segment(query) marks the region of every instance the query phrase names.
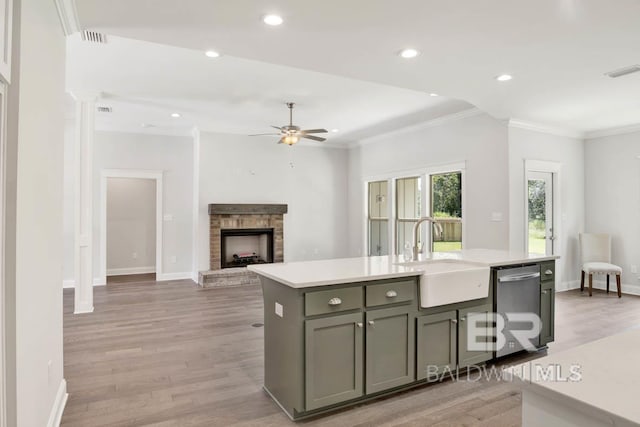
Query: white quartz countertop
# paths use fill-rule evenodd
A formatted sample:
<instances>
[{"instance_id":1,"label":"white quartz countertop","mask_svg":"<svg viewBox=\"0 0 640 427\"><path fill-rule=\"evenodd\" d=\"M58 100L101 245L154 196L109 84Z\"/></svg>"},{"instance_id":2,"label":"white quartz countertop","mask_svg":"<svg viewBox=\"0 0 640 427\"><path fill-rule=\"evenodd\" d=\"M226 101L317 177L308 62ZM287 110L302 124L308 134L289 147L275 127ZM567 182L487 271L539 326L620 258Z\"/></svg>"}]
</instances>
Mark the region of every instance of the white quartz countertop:
<instances>
[{"instance_id":1,"label":"white quartz countertop","mask_svg":"<svg viewBox=\"0 0 640 427\"><path fill-rule=\"evenodd\" d=\"M424 273L425 267L429 262L444 261L452 261L452 270L455 270L455 261L467 262L489 267L510 265L556 259L558 256L546 256L506 251L482 249L471 249L454 252L432 253L428 258L422 257L420 261L405 263L401 256L388 256L366 257L265 264L249 265L248 269L258 274L294 288L300 288L393 278L418 276Z\"/></svg>"},{"instance_id":2,"label":"white quartz countertop","mask_svg":"<svg viewBox=\"0 0 640 427\"><path fill-rule=\"evenodd\" d=\"M556 402L571 407L582 406L581 413L594 412L608 421L607 425L640 425L640 408L637 397L638 386L640 382L640 371L635 367L640 349L640 329L633 329L628 331L550 355L510 368L507 373L515 376L514 381L523 380L523 385L532 391ZM550 377L541 372L551 367L555 374ZM580 374L571 376L571 369Z\"/></svg>"}]
</instances>

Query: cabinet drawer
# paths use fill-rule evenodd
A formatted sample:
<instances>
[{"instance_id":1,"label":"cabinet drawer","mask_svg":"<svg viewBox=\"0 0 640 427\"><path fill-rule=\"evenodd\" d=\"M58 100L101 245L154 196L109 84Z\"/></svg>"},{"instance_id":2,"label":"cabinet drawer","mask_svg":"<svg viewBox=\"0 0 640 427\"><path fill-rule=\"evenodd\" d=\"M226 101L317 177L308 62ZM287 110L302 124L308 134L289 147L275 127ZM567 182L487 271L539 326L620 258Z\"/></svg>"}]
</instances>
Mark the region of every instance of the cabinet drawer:
<instances>
[{"instance_id":1,"label":"cabinet drawer","mask_svg":"<svg viewBox=\"0 0 640 427\"><path fill-rule=\"evenodd\" d=\"M550 281L554 281L555 277L555 261L551 261L549 262L544 262L540 264L540 266L541 282Z\"/></svg>"},{"instance_id":2,"label":"cabinet drawer","mask_svg":"<svg viewBox=\"0 0 640 427\"><path fill-rule=\"evenodd\" d=\"M416 288L415 280L411 279L409 280L396 281L366 286L366 306L368 307L388 304L402 302L411 301L415 298Z\"/></svg>"},{"instance_id":3,"label":"cabinet drawer","mask_svg":"<svg viewBox=\"0 0 640 427\"><path fill-rule=\"evenodd\" d=\"M362 287L357 286L348 288L332 289L321 291L309 292L305 294L305 315L308 316L338 312L349 310L358 309L362 307Z\"/></svg>"}]
</instances>

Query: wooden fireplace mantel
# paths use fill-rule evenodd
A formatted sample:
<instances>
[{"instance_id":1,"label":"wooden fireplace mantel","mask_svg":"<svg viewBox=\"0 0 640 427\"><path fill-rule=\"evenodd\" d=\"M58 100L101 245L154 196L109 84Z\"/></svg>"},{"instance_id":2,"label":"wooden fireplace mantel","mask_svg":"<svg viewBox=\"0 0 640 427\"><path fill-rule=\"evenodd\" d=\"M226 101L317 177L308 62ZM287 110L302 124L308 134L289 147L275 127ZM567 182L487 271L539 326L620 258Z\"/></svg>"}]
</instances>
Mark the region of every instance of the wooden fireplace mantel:
<instances>
[{"instance_id":1,"label":"wooden fireplace mantel","mask_svg":"<svg viewBox=\"0 0 640 427\"><path fill-rule=\"evenodd\" d=\"M250 215L260 214L269 215L279 215L286 214L288 210L288 205L284 204L208 204L208 211L209 215L239 215L237 214Z\"/></svg>"}]
</instances>

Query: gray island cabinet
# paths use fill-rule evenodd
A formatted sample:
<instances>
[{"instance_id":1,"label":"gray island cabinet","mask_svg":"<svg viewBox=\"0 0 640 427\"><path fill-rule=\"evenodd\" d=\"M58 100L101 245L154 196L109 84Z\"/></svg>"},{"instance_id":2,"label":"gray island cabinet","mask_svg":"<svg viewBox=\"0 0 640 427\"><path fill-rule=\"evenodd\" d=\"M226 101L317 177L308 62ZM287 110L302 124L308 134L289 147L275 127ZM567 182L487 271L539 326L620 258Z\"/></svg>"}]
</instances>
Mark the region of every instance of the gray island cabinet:
<instances>
[{"instance_id":1,"label":"gray island cabinet","mask_svg":"<svg viewBox=\"0 0 640 427\"><path fill-rule=\"evenodd\" d=\"M445 372L484 363L496 357L493 350L471 351L467 348L467 314L472 313L494 313L494 285L490 287L488 297L459 303L427 308L420 308L419 272L398 269L385 274L354 275L345 278L343 284L333 280L297 282L285 274L280 279L271 266L249 267L261 276L264 304L264 389L292 419L297 420L427 383ZM553 279L544 281L544 270L553 270L554 260L536 264L542 269L541 314L543 318L542 346L553 340ZM491 276L494 283L496 270L492 269Z\"/></svg>"}]
</instances>

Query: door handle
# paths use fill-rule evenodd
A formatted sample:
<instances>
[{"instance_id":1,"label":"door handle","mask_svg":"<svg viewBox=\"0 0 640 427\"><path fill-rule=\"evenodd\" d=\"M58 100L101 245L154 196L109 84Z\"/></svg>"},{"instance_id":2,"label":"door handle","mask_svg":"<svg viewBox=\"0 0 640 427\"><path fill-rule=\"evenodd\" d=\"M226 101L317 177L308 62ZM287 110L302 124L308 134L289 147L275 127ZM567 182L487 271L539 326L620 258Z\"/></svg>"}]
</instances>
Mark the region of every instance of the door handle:
<instances>
[{"instance_id":1,"label":"door handle","mask_svg":"<svg viewBox=\"0 0 640 427\"><path fill-rule=\"evenodd\" d=\"M355 323L358 328L362 328L363 327L363 323L361 322L357 322Z\"/></svg>"},{"instance_id":2,"label":"door handle","mask_svg":"<svg viewBox=\"0 0 640 427\"><path fill-rule=\"evenodd\" d=\"M459 323L458 322L456 319L451 319L451 322L455 324Z\"/></svg>"},{"instance_id":3,"label":"door handle","mask_svg":"<svg viewBox=\"0 0 640 427\"><path fill-rule=\"evenodd\" d=\"M553 271L549 269L547 270L546 270L544 274L547 275L553 275Z\"/></svg>"},{"instance_id":4,"label":"door handle","mask_svg":"<svg viewBox=\"0 0 640 427\"><path fill-rule=\"evenodd\" d=\"M387 291L386 294L385 294L387 298L392 298L397 297L397 292L394 290L391 290Z\"/></svg>"},{"instance_id":5,"label":"door handle","mask_svg":"<svg viewBox=\"0 0 640 427\"><path fill-rule=\"evenodd\" d=\"M375 322L372 320L368 321L369 326L370 325L373 326Z\"/></svg>"},{"instance_id":6,"label":"door handle","mask_svg":"<svg viewBox=\"0 0 640 427\"><path fill-rule=\"evenodd\" d=\"M336 306L341 304L342 302L343 301L339 298L335 297L336 298L331 298L328 303L331 306Z\"/></svg>"}]
</instances>

